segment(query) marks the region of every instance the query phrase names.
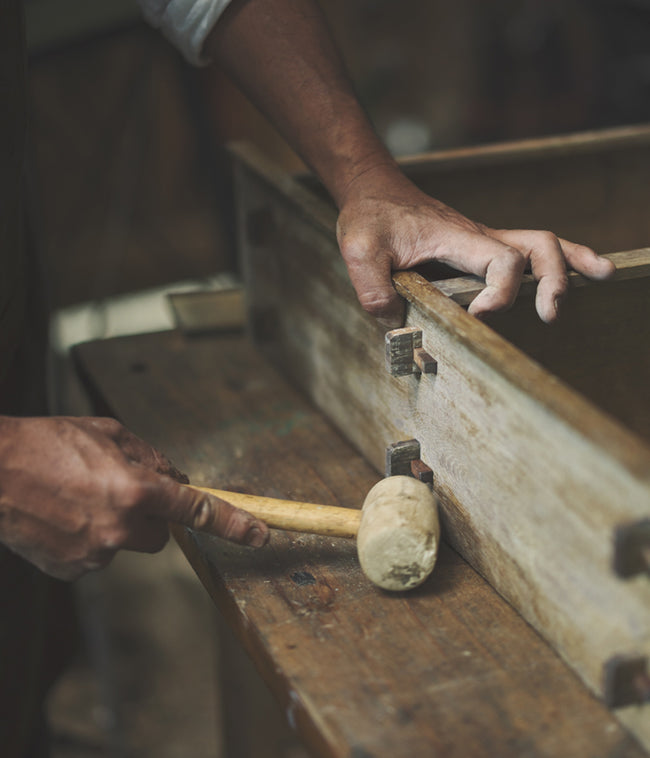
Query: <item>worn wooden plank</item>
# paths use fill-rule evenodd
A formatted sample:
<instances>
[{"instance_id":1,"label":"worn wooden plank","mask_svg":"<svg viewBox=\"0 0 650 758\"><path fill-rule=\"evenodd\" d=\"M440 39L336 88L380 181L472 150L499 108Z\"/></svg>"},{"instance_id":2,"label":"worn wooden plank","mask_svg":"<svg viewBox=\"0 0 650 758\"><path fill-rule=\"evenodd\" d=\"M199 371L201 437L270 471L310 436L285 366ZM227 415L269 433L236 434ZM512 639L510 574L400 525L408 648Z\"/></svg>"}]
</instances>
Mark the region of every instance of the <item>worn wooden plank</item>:
<instances>
[{"instance_id":1,"label":"worn wooden plank","mask_svg":"<svg viewBox=\"0 0 650 758\"><path fill-rule=\"evenodd\" d=\"M650 512L650 448L643 441L442 294L415 272L396 273L396 287L411 302L406 325L423 329L423 347L439 362L437 375L390 378L383 365L383 333L358 307L332 235L326 204L310 217L316 198L304 199L304 188L291 186L286 175L278 183L266 163L260 174L250 165L239 165L241 239L252 307L251 322L257 340L274 360L381 471L385 446L401 439L418 438L424 461L433 469L436 488L443 500L447 529L453 544L546 636L596 693L602 694L604 667L612 656L633 653L650 657L650 584L643 575L624 582L612 572L614 533L618 525L646 518ZM650 705L619 713L650 746ZM261 239L248 236L245 219L263 209L272 232ZM647 322L630 331L624 349L647 355ZM572 318L602 289L582 287L585 298L574 298ZM635 397L645 405L639 415L648 418L642 378L632 378ZM587 306L580 322L595 341L599 330L590 330ZM561 344L564 334L559 326L554 337ZM620 376L624 383L629 366L623 366ZM625 306L625 293L614 298Z\"/></svg>"},{"instance_id":2,"label":"worn wooden plank","mask_svg":"<svg viewBox=\"0 0 650 758\"><path fill-rule=\"evenodd\" d=\"M498 169L508 164L513 163L519 166L529 160L540 160L547 161L551 159L568 160L583 154L591 155L598 154L614 155L618 151L626 151L640 147L647 147L650 140L650 128L646 125L642 124L543 137L536 137L508 142L503 142L476 146L451 148L443 151L431 151L401 158L400 161L409 173L422 173L430 174L430 165L435 164L444 167L448 166L456 170L465 165L473 168L484 165L493 165Z\"/></svg>"},{"instance_id":3,"label":"worn wooden plank","mask_svg":"<svg viewBox=\"0 0 650 758\"><path fill-rule=\"evenodd\" d=\"M275 532L270 546L257 553L181 529L179 539L208 590L278 698L288 718L314 755L375 757L452 756L640 756L642 751L542 640L455 552L444 547L437 570L420 590L396 597L377 590L361 575L351 541ZM137 433L160 446L198 483L268 495L357 507L378 474L242 340L233 337L184 339L172 333L115 339L81 346L75 351L82 370L94 393Z\"/></svg>"}]
</instances>

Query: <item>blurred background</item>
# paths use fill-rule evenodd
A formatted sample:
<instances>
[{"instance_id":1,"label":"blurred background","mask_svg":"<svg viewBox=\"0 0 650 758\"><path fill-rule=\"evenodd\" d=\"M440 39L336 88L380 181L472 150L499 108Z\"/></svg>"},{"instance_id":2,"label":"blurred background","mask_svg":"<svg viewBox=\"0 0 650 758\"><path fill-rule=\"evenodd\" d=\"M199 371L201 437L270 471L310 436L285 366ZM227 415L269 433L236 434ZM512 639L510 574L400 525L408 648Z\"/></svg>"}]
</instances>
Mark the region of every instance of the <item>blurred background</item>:
<instances>
[{"instance_id":1,"label":"blurred background","mask_svg":"<svg viewBox=\"0 0 650 758\"><path fill-rule=\"evenodd\" d=\"M134 0L25 0L29 48L30 122L28 196L30 238L44 268L53 327L51 402L56 413L86 413L90 409L67 364L67 350L74 341L174 326L161 304L170 289L213 286L217 274L236 272L229 170L223 144L232 139L251 139L289 169L300 169L300 161L218 69L192 69L158 33L143 24ZM364 0L329 0L323 5L347 62L358 93L380 135L396 155L650 121L650 0ZM157 557L121 555L110 568L77 584L83 640L74 666L55 689L49 702L57 758L77 756L228 756L222 740L222 701L234 695L219 691L218 624L210 603L177 549L170 545ZM305 754L281 728L267 755L294 758ZM281 720L261 688L259 709L272 721Z\"/></svg>"}]
</instances>

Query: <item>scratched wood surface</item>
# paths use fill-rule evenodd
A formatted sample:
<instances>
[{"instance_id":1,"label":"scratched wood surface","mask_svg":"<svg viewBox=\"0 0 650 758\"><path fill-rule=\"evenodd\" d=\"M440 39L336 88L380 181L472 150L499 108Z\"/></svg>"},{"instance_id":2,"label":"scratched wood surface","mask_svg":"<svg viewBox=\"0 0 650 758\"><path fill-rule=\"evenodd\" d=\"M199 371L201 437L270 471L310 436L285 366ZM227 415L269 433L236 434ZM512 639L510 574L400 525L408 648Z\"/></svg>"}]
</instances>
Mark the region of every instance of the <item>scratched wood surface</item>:
<instances>
[{"instance_id":1,"label":"scratched wood surface","mask_svg":"<svg viewBox=\"0 0 650 758\"><path fill-rule=\"evenodd\" d=\"M212 537L178 530L178 539L215 602L282 705L288 719L314 756L412 758L436 756L623 756L634 758L645 753L522 618L456 553L444 546L436 572L418 592L391 596L371 586L360 572L352 542L274 532L270 546L258 552L236 547ZM357 508L378 474L332 427L264 362L249 343L237 337L184 338L175 332L90 343L76 348L77 363L100 407L109 408L136 433L162 448L197 483L268 495Z\"/></svg>"},{"instance_id":2,"label":"scratched wood surface","mask_svg":"<svg viewBox=\"0 0 650 758\"><path fill-rule=\"evenodd\" d=\"M619 281L572 288L564 324L549 331L536 323L530 295L524 292L512 312L482 325L417 272L397 272L394 277L398 290L409 302L407 325L422 328L424 346L438 361L438 375L392 378L384 367L383 333L359 308L335 242L335 211L307 186L278 171L262 157L240 148L238 169L240 246L244 257L253 331L260 348L320 407L379 470L383 470L386 445L414 437L420 440L423 460L433 469L448 535L455 547L542 633L599 696L604 694L604 670L620 654L650 658L650 584L644 574L624 581L612 572L615 529L650 517L650 403L648 250L638 249ZM603 214L595 228L606 238L630 223L625 246L648 242L647 214L627 215L626 198L634 208L645 189L623 170L632 156L645 166L650 154L650 129L635 130L627 147L619 140L626 134L607 137L599 147L592 139L576 140L580 149L575 161L555 144L528 146L517 154L528 166L518 174L530 193L538 189L537 210L547 205L550 217L570 219L564 194L554 197L551 176L578 189L584 161L597 168L612 200L610 214ZM490 170L496 186L471 187L470 194L502 211L498 161L477 151L480 169ZM650 704L618 709L618 715L650 749ZM434 155L429 184L443 188L452 162ZM520 182L521 202L514 210L526 208L526 194ZM467 178L471 175L470 156L462 155ZM536 167L544 165L545 180L538 185ZM514 345L549 364L546 369ZM512 166L518 151L503 150Z\"/></svg>"}]
</instances>

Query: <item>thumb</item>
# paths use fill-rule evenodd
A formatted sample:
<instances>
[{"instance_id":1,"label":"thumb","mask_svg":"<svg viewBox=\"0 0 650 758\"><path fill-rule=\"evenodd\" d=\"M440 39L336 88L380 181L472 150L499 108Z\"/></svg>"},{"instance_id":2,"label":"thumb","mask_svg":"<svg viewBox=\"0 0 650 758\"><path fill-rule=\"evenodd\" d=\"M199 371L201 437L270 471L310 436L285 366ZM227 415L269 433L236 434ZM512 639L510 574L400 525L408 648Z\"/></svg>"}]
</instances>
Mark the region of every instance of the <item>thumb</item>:
<instances>
[{"instance_id":1,"label":"thumb","mask_svg":"<svg viewBox=\"0 0 650 758\"><path fill-rule=\"evenodd\" d=\"M148 513L170 521L177 522L196 530L206 532L236 543L260 548L267 543L270 535L269 530L265 523L248 513L213 495L184 486L167 477L156 477L160 480L158 486L154 487L148 496L145 506Z\"/></svg>"},{"instance_id":2,"label":"thumb","mask_svg":"<svg viewBox=\"0 0 650 758\"><path fill-rule=\"evenodd\" d=\"M359 302L364 309L373 316L387 329L394 329L403 326L405 309L403 300L394 289L392 282L392 275L391 256L387 254L379 254L373 258L365 256L359 259L346 260L349 276L357 294Z\"/></svg>"}]
</instances>

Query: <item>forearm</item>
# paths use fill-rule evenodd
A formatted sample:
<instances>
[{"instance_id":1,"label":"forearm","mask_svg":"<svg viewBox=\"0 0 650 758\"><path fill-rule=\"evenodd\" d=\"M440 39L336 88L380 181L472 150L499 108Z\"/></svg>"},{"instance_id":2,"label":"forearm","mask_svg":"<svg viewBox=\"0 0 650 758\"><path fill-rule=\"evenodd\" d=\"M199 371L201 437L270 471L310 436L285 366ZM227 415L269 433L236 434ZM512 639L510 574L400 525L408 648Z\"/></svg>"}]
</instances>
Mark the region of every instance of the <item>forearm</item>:
<instances>
[{"instance_id":1,"label":"forearm","mask_svg":"<svg viewBox=\"0 0 650 758\"><path fill-rule=\"evenodd\" d=\"M376 134L359 104L316 0L232 0L204 42L202 56L218 61L269 118L322 181L338 206L337 240L362 307L382 320L387 329L402 324L403 305L392 285L391 273L435 259L484 278L487 286L472 303L469 311L479 316L511 305L517 294L523 272L528 264L538 283L536 306L540 317L549 323L557 318L559 304L567 289L566 263L579 272L596 279L611 277L613 266L589 249L546 232L489 229L424 194L404 176ZM171 0L173 5L198 7L204 0ZM145 0L166 9L169 0ZM218 0L205 1L213 10Z\"/></svg>"},{"instance_id":2,"label":"forearm","mask_svg":"<svg viewBox=\"0 0 650 758\"><path fill-rule=\"evenodd\" d=\"M389 171L397 171L396 164L377 136L357 100L320 8L314 0L234 0L205 41L204 54L220 63L252 100L271 120L291 145L322 180L339 208L351 182L365 172L380 166Z\"/></svg>"}]
</instances>

